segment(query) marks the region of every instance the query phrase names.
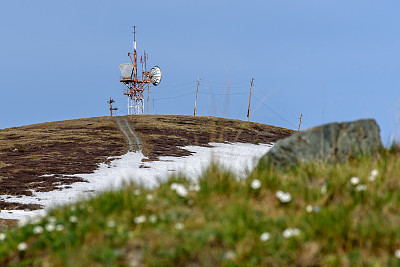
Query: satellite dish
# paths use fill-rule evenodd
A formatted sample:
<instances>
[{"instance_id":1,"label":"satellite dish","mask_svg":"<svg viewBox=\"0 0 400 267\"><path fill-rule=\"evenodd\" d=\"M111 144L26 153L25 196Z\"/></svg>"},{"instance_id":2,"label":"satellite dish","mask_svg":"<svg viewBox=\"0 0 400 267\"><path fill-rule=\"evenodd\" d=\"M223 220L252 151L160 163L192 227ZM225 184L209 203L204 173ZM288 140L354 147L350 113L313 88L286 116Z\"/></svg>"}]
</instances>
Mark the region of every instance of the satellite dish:
<instances>
[{"instance_id":1,"label":"satellite dish","mask_svg":"<svg viewBox=\"0 0 400 267\"><path fill-rule=\"evenodd\" d=\"M134 67L132 64L129 63L119 64L120 71L123 78L124 79L131 79Z\"/></svg>"},{"instance_id":2,"label":"satellite dish","mask_svg":"<svg viewBox=\"0 0 400 267\"><path fill-rule=\"evenodd\" d=\"M157 66L153 67L150 71L150 75L151 81L154 86L157 86L161 81L162 76L161 71L161 69Z\"/></svg>"}]
</instances>

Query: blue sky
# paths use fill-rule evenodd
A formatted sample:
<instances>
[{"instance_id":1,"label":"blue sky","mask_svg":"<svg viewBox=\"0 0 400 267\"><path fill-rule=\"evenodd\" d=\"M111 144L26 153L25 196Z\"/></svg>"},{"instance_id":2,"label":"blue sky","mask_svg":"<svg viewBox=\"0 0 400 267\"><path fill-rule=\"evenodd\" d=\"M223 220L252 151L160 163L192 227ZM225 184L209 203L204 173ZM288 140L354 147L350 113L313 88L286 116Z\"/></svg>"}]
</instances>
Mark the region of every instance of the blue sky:
<instances>
[{"instance_id":1,"label":"blue sky","mask_svg":"<svg viewBox=\"0 0 400 267\"><path fill-rule=\"evenodd\" d=\"M376 119L381 129L382 140L386 145L392 136L398 136L400 125L400 74L400 1L291 0L213 1L75 1L15 1L0 2L0 88L2 103L0 107L0 128L4 128L57 120L102 116L109 114L107 100L113 96L119 115L126 114L126 98L122 93L123 87L119 82L119 64L130 62L127 53L132 50L132 26L137 25L137 48L140 55L145 49L149 56L148 66L161 66L163 76L161 85L150 88L150 114L193 114L197 78L201 78L197 105L198 115L218 116L246 120L250 80L255 77L250 117L252 121L297 129L299 116L303 114L303 129L329 122L371 118Z\"/></svg>"}]
</instances>

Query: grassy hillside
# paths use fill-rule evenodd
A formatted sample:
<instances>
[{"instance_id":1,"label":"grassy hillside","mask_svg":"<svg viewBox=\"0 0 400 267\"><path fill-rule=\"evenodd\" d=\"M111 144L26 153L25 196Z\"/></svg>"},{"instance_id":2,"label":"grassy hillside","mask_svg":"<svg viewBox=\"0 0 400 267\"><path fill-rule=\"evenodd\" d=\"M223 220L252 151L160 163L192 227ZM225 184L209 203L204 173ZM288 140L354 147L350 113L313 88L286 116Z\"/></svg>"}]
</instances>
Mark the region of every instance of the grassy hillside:
<instances>
[{"instance_id":1,"label":"grassy hillside","mask_svg":"<svg viewBox=\"0 0 400 267\"><path fill-rule=\"evenodd\" d=\"M0 195L31 195L35 192L58 190L73 183L83 181L81 177L71 176L74 174L91 173L97 168L99 163L108 161L108 157L124 155L128 150L128 141L118 125L115 117L99 117L37 124L0 130ZM270 143L292 134L292 130L264 124L219 118L209 117L170 115L144 115L142 116L125 116L120 119L123 123L127 122L132 130L136 133L140 140L144 155L150 160L157 160L159 156L189 156L190 152L180 147L187 145L198 145L207 146L209 142ZM0 210L23 209L39 209L40 205L12 203L0 199ZM0 226L10 222L0 220Z\"/></svg>"},{"instance_id":2,"label":"grassy hillside","mask_svg":"<svg viewBox=\"0 0 400 267\"><path fill-rule=\"evenodd\" d=\"M381 152L373 158L360 158L344 164L328 165L305 164L284 172L260 165L243 180L238 180L227 170L222 170L214 165L204 172L197 184L190 184L188 177L172 177L155 190L147 190L134 185L126 186L123 190L105 193L93 199L52 210L45 218L38 218L18 228L0 234L0 265L25 266L400 266L400 157L396 149Z\"/></svg>"}]
</instances>

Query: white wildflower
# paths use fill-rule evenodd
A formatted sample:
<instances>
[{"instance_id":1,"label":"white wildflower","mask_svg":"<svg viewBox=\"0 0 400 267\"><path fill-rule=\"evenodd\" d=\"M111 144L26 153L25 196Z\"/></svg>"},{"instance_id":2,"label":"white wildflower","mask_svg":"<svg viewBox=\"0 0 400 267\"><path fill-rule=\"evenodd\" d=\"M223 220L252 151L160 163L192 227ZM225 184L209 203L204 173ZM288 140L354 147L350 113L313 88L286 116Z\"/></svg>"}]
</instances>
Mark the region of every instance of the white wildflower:
<instances>
[{"instance_id":1,"label":"white wildflower","mask_svg":"<svg viewBox=\"0 0 400 267\"><path fill-rule=\"evenodd\" d=\"M39 234L43 233L43 227L38 225L33 228L33 233L35 234Z\"/></svg>"},{"instance_id":2,"label":"white wildflower","mask_svg":"<svg viewBox=\"0 0 400 267\"><path fill-rule=\"evenodd\" d=\"M356 185L359 184L360 180L358 177L351 177L350 182L352 185Z\"/></svg>"},{"instance_id":3,"label":"white wildflower","mask_svg":"<svg viewBox=\"0 0 400 267\"><path fill-rule=\"evenodd\" d=\"M18 250L21 251L25 251L28 247L26 243L24 242L20 243L19 243L17 247Z\"/></svg>"},{"instance_id":4,"label":"white wildflower","mask_svg":"<svg viewBox=\"0 0 400 267\"><path fill-rule=\"evenodd\" d=\"M52 216L51 215L48 219L49 224L50 223L53 223L53 225L56 221L57 220L56 217Z\"/></svg>"},{"instance_id":5,"label":"white wildflower","mask_svg":"<svg viewBox=\"0 0 400 267\"><path fill-rule=\"evenodd\" d=\"M30 221L28 217L24 217L18 221L18 225L19 227L23 227L27 225Z\"/></svg>"},{"instance_id":6,"label":"white wildflower","mask_svg":"<svg viewBox=\"0 0 400 267\"><path fill-rule=\"evenodd\" d=\"M116 226L116 225L115 221L111 220L107 222L107 226L110 228L112 228Z\"/></svg>"},{"instance_id":7,"label":"white wildflower","mask_svg":"<svg viewBox=\"0 0 400 267\"><path fill-rule=\"evenodd\" d=\"M174 191L178 188L176 187L180 185L176 183L172 183L170 186L170 189Z\"/></svg>"},{"instance_id":8,"label":"white wildflower","mask_svg":"<svg viewBox=\"0 0 400 267\"><path fill-rule=\"evenodd\" d=\"M183 185L179 184L178 184L175 190L175 192L176 192L178 196L182 197L186 197L188 195L188 191Z\"/></svg>"},{"instance_id":9,"label":"white wildflower","mask_svg":"<svg viewBox=\"0 0 400 267\"><path fill-rule=\"evenodd\" d=\"M295 236L299 236L301 232L300 229L296 228L293 228L292 231L293 231L293 235Z\"/></svg>"},{"instance_id":10,"label":"white wildflower","mask_svg":"<svg viewBox=\"0 0 400 267\"><path fill-rule=\"evenodd\" d=\"M257 189L261 188L261 184L260 180L256 179L254 179L251 183L251 187L256 190Z\"/></svg>"},{"instance_id":11,"label":"white wildflower","mask_svg":"<svg viewBox=\"0 0 400 267\"><path fill-rule=\"evenodd\" d=\"M141 190L139 189L135 189L134 191L134 195L139 196L141 194Z\"/></svg>"},{"instance_id":12,"label":"white wildflower","mask_svg":"<svg viewBox=\"0 0 400 267\"><path fill-rule=\"evenodd\" d=\"M355 187L355 191L359 192L362 191L366 191L367 189L367 185L363 184L360 184Z\"/></svg>"},{"instance_id":13,"label":"white wildflower","mask_svg":"<svg viewBox=\"0 0 400 267\"><path fill-rule=\"evenodd\" d=\"M153 200L153 195L151 194L147 194L146 197L147 200L149 201Z\"/></svg>"},{"instance_id":14,"label":"white wildflower","mask_svg":"<svg viewBox=\"0 0 400 267\"><path fill-rule=\"evenodd\" d=\"M173 183L170 185L170 189L174 191L181 197L186 197L188 195L188 191L185 187L184 185L177 183Z\"/></svg>"},{"instance_id":15,"label":"white wildflower","mask_svg":"<svg viewBox=\"0 0 400 267\"><path fill-rule=\"evenodd\" d=\"M224 255L224 258L227 260L234 260L236 258L236 254L235 252L230 250L231 251L227 251Z\"/></svg>"},{"instance_id":16,"label":"white wildflower","mask_svg":"<svg viewBox=\"0 0 400 267\"><path fill-rule=\"evenodd\" d=\"M378 170L374 169L375 170L372 170L369 177L369 181L374 181L377 177L379 173Z\"/></svg>"},{"instance_id":17,"label":"white wildflower","mask_svg":"<svg viewBox=\"0 0 400 267\"><path fill-rule=\"evenodd\" d=\"M0 241L4 241L6 238L6 234L4 233L0 233Z\"/></svg>"},{"instance_id":18,"label":"white wildflower","mask_svg":"<svg viewBox=\"0 0 400 267\"><path fill-rule=\"evenodd\" d=\"M287 203L291 201L292 199L291 194L288 192L284 192L280 190L279 189L276 193L276 197L281 201L279 202L286 203Z\"/></svg>"},{"instance_id":19,"label":"white wildflower","mask_svg":"<svg viewBox=\"0 0 400 267\"><path fill-rule=\"evenodd\" d=\"M290 193L287 193L281 197L280 200L282 203L286 203L290 202L292 198L291 197Z\"/></svg>"},{"instance_id":20,"label":"white wildflower","mask_svg":"<svg viewBox=\"0 0 400 267\"><path fill-rule=\"evenodd\" d=\"M33 216L31 220L32 224L37 224L41 223L42 219L42 217L38 216Z\"/></svg>"},{"instance_id":21,"label":"white wildflower","mask_svg":"<svg viewBox=\"0 0 400 267\"><path fill-rule=\"evenodd\" d=\"M154 214L153 214L149 216L149 221L152 223L156 223L157 221L157 216Z\"/></svg>"},{"instance_id":22,"label":"white wildflower","mask_svg":"<svg viewBox=\"0 0 400 267\"><path fill-rule=\"evenodd\" d=\"M70 208L70 209L72 212L76 211L76 206L75 205L71 205Z\"/></svg>"},{"instance_id":23,"label":"white wildflower","mask_svg":"<svg viewBox=\"0 0 400 267\"><path fill-rule=\"evenodd\" d=\"M140 215L142 216L138 216L134 218L134 223L138 224L142 224L142 223L146 222L146 216L144 215Z\"/></svg>"},{"instance_id":24,"label":"white wildflower","mask_svg":"<svg viewBox=\"0 0 400 267\"><path fill-rule=\"evenodd\" d=\"M189 188L190 191L196 191L196 192L200 191L200 186L197 184L193 185L190 185Z\"/></svg>"},{"instance_id":25,"label":"white wildflower","mask_svg":"<svg viewBox=\"0 0 400 267\"><path fill-rule=\"evenodd\" d=\"M373 169L375 170L372 170L370 174L372 175L370 176L376 176L380 173L379 172L377 169Z\"/></svg>"},{"instance_id":26,"label":"white wildflower","mask_svg":"<svg viewBox=\"0 0 400 267\"><path fill-rule=\"evenodd\" d=\"M396 258L400 259L400 249L397 249L394 254Z\"/></svg>"},{"instance_id":27,"label":"white wildflower","mask_svg":"<svg viewBox=\"0 0 400 267\"><path fill-rule=\"evenodd\" d=\"M279 190L278 190L275 195L277 195L275 196L279 199L284 193L283 191Z\"/></svg>"},{"instance_id":28,"label":"white wildflower","mask_svg":"<svg viewBox=\"0 0 400 267\"><path fill-rule=\"evenodd\" d=\"M300 231L298 228L289 228L285 229L282 233L283 237L286 238L291 238L291 237L300 235L301 232Z\"/></svg>"},{"instance_id":29,"label":"white wildflower","mask_svg":"<svg viewBox=\"0 0 400 267\"><path fill-rule=\"evenodd\" d=\"M326 194L327 190L327 184L323 184L321 187L321 194L324 194L322 195Z\"/></svg>"},{"instance_id":30,"label":"white wildflower","mask_svg":"<svg viewBox=\"0 0 400 267\"><path fill-rule=\"evenodd\" d=\"M69 221L72 223L77 223L78 222L78 218L75 216L70 216Z\"/></svg>"},{"instance_id":31,"label":"white wildflower","mask_svg":"<svg viewBox=\"0 0 400 267\"><path fill-rule=\"evenodd\" d=\"M293 233L291 229L289 228L287 229L285 229L282 233L283 237L285 238L289 238L293 236Z\"/></svg>"},{"instance_id":32,"label":"white wildflower","mask_svg":"<svg viewBox=\"0 0 400 267\"><path fill-rule=\"evenodd\" d=\"M62 224L58 224L56 227L56 231L63 231L65 228Z\"/></svg>"},{"instance_id":33,"label":"white wildflower","mask_svg":"<svg viewBox=\"0 0 400 267\"><path fill-rule=\"evenodd\" d=\"M260 239L263 243L264 242L270 239L270 233L266 232L265 232L260 235Z\"/></svg>"},{"instance_id":34,"label":"white wildflower","mask_svg":"<svg viewBox=\"0 0 400 267\"><path fill-rule=\"evenodd\" d=\"M175 224L175 229L180 230L184 229L184 224L183 223L179 223L179 222Z\"/></svg>"},{"instance_id":35,"label":"white wildflower","mask_svg":"<svg viewBox=\"0 0 400 267\"><path fill-rule=\"evenodd\" d=\"M46 210L40 210L37 214L38 217L42 217L43 218L47 216L48 215Z\"/></svg>"},{"instance_id":36,"label":"white wildflower","mask_svg":"<svg viewBox=\"0 0 400 267\"><path fill-rule=\"evenodd\" d=\"M306 208L307 213L311 213L313 210L313 206L311 205L307 205Z\"/></svg>"},{"instance_id":37,"label":"white wildflower","mask_svg":"<svg viewBox=\"0 0 400 267\"><path fill-rule=\"evenodd\" d=\"M52 223L48 223L50 224L46 224L45 227L46 231L51 232L55 230L55 225Z\"/></svg>"}]
</instances>

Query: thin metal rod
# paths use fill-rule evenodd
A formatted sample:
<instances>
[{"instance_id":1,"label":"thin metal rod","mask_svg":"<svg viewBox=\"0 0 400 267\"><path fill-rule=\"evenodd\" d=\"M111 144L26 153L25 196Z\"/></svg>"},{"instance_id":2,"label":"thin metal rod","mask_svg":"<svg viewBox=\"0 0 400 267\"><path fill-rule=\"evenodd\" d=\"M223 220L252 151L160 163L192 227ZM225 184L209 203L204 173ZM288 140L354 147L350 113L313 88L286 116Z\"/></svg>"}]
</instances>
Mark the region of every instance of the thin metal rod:
<instances>
[{"instance_id":1,"label":"thin metal rod","mask_svg":"<svg viewBox=\"0 0 400 267\"><path fill-rule=\"evenodd\" d=\"M198 77L197 87L196 94L195 103L194 112L194 116L196 116L197 106L196 107L197 103L197 99L198 91L199 83L199 79Z\"/></svg>"},{"instance_id":2,"label":"thin metal rod","mask_svg":"<svg viewBox=\"0 0 400 267\"><path fill-rule=\"evenodd\" d=\"M110 96L110 100L106 102L110 104L110 108L111 116L113 116L113 110L112 103L115 102Z\"/></svg>"},{"instance_id":3,"label":"thin metal rod","mask_svg":"<svg viewBox=\"0 0 400 267\"><path fill-rule=\"evenodd\" d=\"M250 110L251 96L253 81L253 77L251 81L250 93L249 98L249 102L247 116L247 120L249 121L250 114Z\"/></svg>"},{"instance_id":4,"label":"thin metal rod","mask_svg":"<svg viewBox=\"0 0 400 267\"><path fill-rule=\"evenodd\" d=\"M147 116L149 113L149 84L147 87L148 91L147 89L148 92L147 101Z\"/></svg>"},{"instance_id":5,"label":"thin metal rod","mask_svg":"<svg viewBox=\"0 0 400 267\"><path fill-rule=\"evenodd\" d=\"M130 115L130 109L129 96L127 98L127 103L128 115Z\"/></svg>"}]
</instances>

